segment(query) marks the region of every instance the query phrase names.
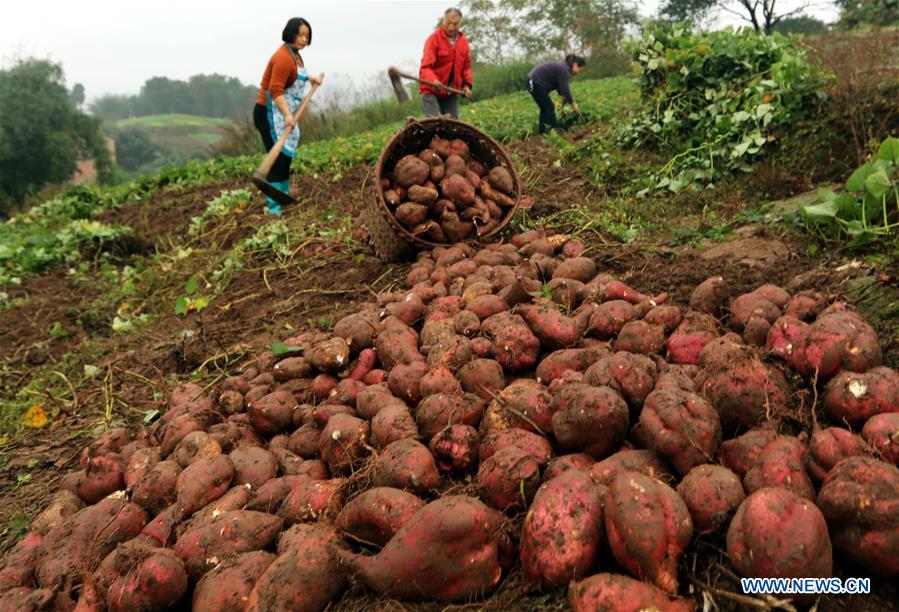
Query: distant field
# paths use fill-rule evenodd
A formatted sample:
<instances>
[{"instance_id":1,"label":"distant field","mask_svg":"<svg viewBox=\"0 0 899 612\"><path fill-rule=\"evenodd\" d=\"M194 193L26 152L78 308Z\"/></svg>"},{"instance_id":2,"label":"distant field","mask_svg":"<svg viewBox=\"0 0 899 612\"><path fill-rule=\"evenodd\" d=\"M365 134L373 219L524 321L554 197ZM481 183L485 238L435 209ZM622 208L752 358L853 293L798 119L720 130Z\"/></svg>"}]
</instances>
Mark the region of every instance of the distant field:
<instances>
[{"instance_id":1,"label":"distant field","mask_svg":"<svg viewBox=\"0 0 899 612\"><path fill-rule=\"evenodd\" d=\"M217 144L223 135L222 128L233 123L229 120L178 114L168 114L136 117L117 121L113 124L116 130L134 128L139 128L147 132L152 140L161 144L172 147L188 156L199 156L205 153L210 146Z\"/></svg>"}]
</instances>

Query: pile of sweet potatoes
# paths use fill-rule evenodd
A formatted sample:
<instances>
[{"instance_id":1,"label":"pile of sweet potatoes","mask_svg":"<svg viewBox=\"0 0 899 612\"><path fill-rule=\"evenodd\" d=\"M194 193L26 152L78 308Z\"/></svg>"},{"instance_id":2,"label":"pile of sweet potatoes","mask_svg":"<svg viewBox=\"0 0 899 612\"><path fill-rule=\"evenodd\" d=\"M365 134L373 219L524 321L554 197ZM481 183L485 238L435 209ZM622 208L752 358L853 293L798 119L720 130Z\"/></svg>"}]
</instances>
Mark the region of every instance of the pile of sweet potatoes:
<instances>
[{"instance_id":1,"label":"pile of sweet potatoes","mask_svg":"<svg viewBox=\"0 0 899 612\"><path fill-rule=\"evenodd\" d=\"M577 239L531 230L477 249L462 243L425 252L408 270L406 291L385 293L337 321L332 332L309 331L284 340L288 355L261 350L252 363L208 389L191 382L174 388L157 422L142 430L111 429L84 448L78 469L64 476L50 503L0 567L1 609L155 610L191 602L196 610L323 609L343 596L349 585L395 599L458 602L488 597L517 566L526 590L566 589L574 609L689 609L682 559L699 538L724 538L734 573L749 577L825 577L842 558L848 575L899 576L899 400L899 374L883 365L873 329L847 305L766 285L736 296L722 277L701 283L686 306L668 302L665 293L643 293L598 269ZM436 142L429 173L455 155Z\"/></svg>"},{"instance_id":2,"label":"pile of sweet potatoes","mask_svg":"<svg viewBox=\"0 0 899 612\"><path fill-rule=\"evenodd\" d=\"M430 242L453 243L486 235L495 230L515 205L517 197L515 181L509 169L501 165L490 167L473 155L468 143L460 138L448 139L436 134L427 147L419 151L410 151L384 172L379 182L383 198L398 222L412 234Z\"/></svg>"}]
</instances>

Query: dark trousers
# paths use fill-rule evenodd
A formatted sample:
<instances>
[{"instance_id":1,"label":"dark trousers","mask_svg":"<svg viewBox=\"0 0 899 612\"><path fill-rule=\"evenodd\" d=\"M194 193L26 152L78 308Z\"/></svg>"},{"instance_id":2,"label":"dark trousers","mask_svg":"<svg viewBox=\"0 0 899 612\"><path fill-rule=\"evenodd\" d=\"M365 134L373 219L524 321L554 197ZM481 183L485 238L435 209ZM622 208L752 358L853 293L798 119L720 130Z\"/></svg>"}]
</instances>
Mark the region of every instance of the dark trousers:
<instances>
[{"instance_id":1,"label":"dark trousers","mask_svg":"<svg viewBox=\"0 0 899 612\"><path fill-rule=\"evenodd\" d=\"M266 152L270 151L275 142L272 137L270 125L267 114L267 109L265 105L255 104L253 111L253 117L254 125L261 135ZM289 180L290 176L290 166L293 159L280 152L267 177L268 182L279 182Z\"/></svg>"},{"instance_id":2,"label":"dark trousers","mask_svg":"<svg viewBox=\"0 0 899 612\"><path fill-rule=\"evenodd\" d=\"M539 108L539 114L538 133L545 133L550 129L558 127L554 106L550 96L550 91L539 86L528 80L527 87Z\"/></svg>"},{"instance_id":3,"label":"dark trousers","mask_svg":"<svg viewBox=\"0 0 899 612\"><path fill-rule=\"evenodd\" d=\"M453 119L458 119L459 111L459 100L457 94L452 94L448 96L437 96L434 94L424 94L421 98L424 112L426 117L435 117L440 115L449 114Z\"/></svg>"}]
</instances>

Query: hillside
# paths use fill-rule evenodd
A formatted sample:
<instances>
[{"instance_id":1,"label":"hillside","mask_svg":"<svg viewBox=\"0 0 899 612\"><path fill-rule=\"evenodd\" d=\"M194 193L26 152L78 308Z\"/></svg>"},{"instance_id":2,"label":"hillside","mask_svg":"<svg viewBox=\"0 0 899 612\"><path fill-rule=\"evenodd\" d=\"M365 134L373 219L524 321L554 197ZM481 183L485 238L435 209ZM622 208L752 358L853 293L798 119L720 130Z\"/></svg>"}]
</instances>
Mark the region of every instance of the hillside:
<instances>
[{"instance_id":1,"label":"hillside","mask_svg":"<svg viewBox=\"0 0 899 612\"><path fill-rule=\"evenodd\" d=\"M385 265L374 256L360 221L378 154L401 122L352 136L303 146L295 164L291 191L300 201L278 220L264 214L264 199L247 181L262 156L194 162L111 189L83 188L53 199L0 227L0 343L5 349L0 365L0 526L9 545L20 537L67 472L77 469L81 453L97 435L117 426L139 427L158 421L175 386L192 381L208 393L228 377L249 368L273 344L312 330L331 330L340 318L378 300L379 294L405 290L411 263ZM791 221L790 215L816 185L781 164L760 164L757 172L723 180L716 191L638 195L636 178L652 173L665 163L654 154L615 146L612 135L639 100L638 88L626 77L573 83L574 93L588 119L564 134L539 137L532 133L538 109L524 92L463 106L462 117L503 143L513 159L527 202L503 236L530 229L551 230L580 240L598 269L649 295L668 294L668 303L685 309L696 286L712 276L725 276L731 297L771 282L794 293L814 292L850 300L875 327L888 367L899 367L899 293L894 276L899 255L875 251L862 256L830 245ZM728 573L721 535L703 537L681 560L682 594L700 604L707 595L723 610L740 609L739 586ZM122 121L116 127L148 129L159 142L205 148L216 137L221 121L167 115ZM517 567L484 606L488 609L563 609L565 589L521 595L522 572ZM886 609L896 597L896 584L875 580L875 597L824 598L818 609ZM444 609L430 604L407 605L374 596L357 585L329 609ZM790 424L796 431L812 424L805 411ZM801 401L817 402L804 386Z\"/></svg>"},{"instance_id":2,"label":"hillside","mask_svg":"<svg viewBox=\"0 0 899 612\"><path fill-rule=\"evenodd\" d=\"M229 120L180 114L167 114L144 116L118 120L112 124L113 134L125 130L140 130L146 133L152 142L174 152L178 159L204 159L208 154L209 148L219 142L223 135L223 128L234 123Z\"/></svg>"}]
</instances>

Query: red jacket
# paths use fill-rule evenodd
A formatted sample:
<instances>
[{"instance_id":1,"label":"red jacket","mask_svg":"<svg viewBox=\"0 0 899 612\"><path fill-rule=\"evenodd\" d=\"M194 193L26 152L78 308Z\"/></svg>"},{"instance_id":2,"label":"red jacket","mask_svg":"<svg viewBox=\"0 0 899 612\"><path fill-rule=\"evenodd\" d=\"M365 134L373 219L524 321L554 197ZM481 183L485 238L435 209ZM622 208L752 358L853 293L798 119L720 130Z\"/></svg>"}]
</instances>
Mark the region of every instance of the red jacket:
<instances>
[{"instance_id":1,"label":"red jacket","mask_svg":"<svg viewBox=\"0 0 899 612\"><path fill-rule=\"evenodd\" d=\"M468 40L461 32L457 32L455 46L450 40L443 27L438 27L428 38L425 43L419 74L420 78L444 84L461 90L464 85L473 86L471 71L471 60ZM447 96L452 94L444 90L420 83L420 94L434 94L438 96ZM452 82L449 81L452 74Z\"/></svg>"}]
</instances>

